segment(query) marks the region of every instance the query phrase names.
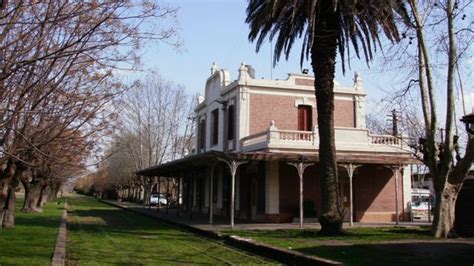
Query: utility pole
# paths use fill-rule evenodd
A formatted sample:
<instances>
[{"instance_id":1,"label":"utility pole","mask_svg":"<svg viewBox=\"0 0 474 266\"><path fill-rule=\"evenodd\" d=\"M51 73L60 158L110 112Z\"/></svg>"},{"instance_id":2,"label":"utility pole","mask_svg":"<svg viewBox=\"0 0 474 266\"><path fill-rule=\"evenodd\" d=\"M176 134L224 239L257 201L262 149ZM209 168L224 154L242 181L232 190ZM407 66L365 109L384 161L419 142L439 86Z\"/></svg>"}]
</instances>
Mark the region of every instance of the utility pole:
<instances>
[{"instance_id":1,"label":"utility pole","mask_svg":"<svg viewBox=\"0 0 474 266\"><path fill-rule=\"evenodd\" d=\"M394 136L398 136L398 122L399 120L396 109L393 109L392 112L392 135Z\"/></svg>"}]
</instances>

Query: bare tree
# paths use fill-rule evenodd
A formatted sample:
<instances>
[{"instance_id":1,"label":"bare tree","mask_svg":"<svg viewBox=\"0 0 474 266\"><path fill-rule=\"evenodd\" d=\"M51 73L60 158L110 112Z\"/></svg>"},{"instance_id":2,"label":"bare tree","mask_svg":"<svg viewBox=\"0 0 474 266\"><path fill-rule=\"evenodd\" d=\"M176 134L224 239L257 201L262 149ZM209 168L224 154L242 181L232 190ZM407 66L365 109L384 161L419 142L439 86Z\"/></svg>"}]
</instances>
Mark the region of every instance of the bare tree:
<instances>
[{"instance_id":1,"label":"bare tree","mask_svg":"<svg viewBox=\"0 0 474 266\"><path fill-rule=\"evenodd\" d=\"M114 154L109 161L108 173L110 179L116 181L122 189L132 190L132 199L137 198L136 193L140 194L139 200L148 205L152 187L155 183L155 179L138 177L134 173L141 169L157 165L169 160L175 160L189 153L189 140L193 133L191 122L188 118L190 109L189 97L184 93L184 88L165 80L156 72L152 72L141 81L131 84L128 89L115 103L118 118L117 133L114 137L110 150ZM126 165L127 169L119 170ZM118 175L123 177L117 179Z\"/></svg>"},{"instance_id":2,"label":"bare tree","mask_svg":"<svg viewBox=\"0 0 474 266\"><path fill-rule=\"evenodd\" d=\"M426 18L427 13L421 13L418 9L426 7L413 0L410 3L416 34L418 53L419 84L425 128L425 137L420 144L424 162L427 166L433 179L435 192L435 211L432 232L435 237L452 237L457 236L454 226L455 212L455 201L474 159L474 140L472 136L468 137L464 157L460 153L458 143L459 138L455 133L455 77L456 65L460 59L458 39L456 35L458 31L455 21L461 21L463 14L465 5L470 1L462 2L451 0L435 2L436 6L429 6L421 12L437 12L438 18L433 26L445 27L441 36L439 49L447 59L445 66L446 72L445 90L446 94L446 110L444 120L444 130L441 134L442 138L438 143L436 139L439 117L437 111L435 92L435 80L433 76L434 68L431 62L430 51L425 36L426 28L430 26L430 20Z\"/></svg>"},{"instance_id":3,"label":"bare tree","mask_svg":"<svg viewBox=\"0 0 474 266\"><path fill-rule=\"evenodd\" d=\"M472 42L474 38L472 27L474 22L470 19L465 19L472 7L472 1L443 0L439 1L426 1L408 0L411 14L411 24L403 34L405 38L397 50L390 52L388 57L392 66L404 67L404 71L411 74L405 81L405 87L398 93L397 98L406 97L411 103L405 106L417 106L418 109L405 117L412 130L411 135L415 141L416 154L427 167L430 175L433 179L435 194L435 207L432 234L441 238L457 236L454 226L456 199L474 159L474 143L473 136L457 129L456 118L461 112L456 113L456 85L462 85L462 80L467 74L461 70L466 54L472 51ZM413 103L413 99L418 99L418 103Z\"/></svg>"},{"instance_id":4,"label":"bare tree","mask_svg":"<svg viewBox=\"0 0 474 266\"><path fill-rule=\"evenodd\" d=\"M0 223L11 218L3 214L13 212L11 199L14 189L24 173L33 176L43 176L40 180L48 180L45 175L61 179L64 175L57 172L57 166L63 163L59 159L66 151L55 153L51 147L59 145L66 145L78 138L83 140L83 149L87 150L99 133L104 133L107 128L107 122L113 114L107 111L106 105L120 89L120 84L111 81L113 68L135 69L139 58L137 50L144 40L162 40L179 46L172 38L175 34L175 28L164 28L160 32L158 22L165 18L175 16L176 10L147 1L117 1L105 0L89 2L51 1L9 1L0 12L0 159ZM46 193L42 188L40 196ZM52 184L52 180L45 183Z\"/></svg>"}]
</instances>

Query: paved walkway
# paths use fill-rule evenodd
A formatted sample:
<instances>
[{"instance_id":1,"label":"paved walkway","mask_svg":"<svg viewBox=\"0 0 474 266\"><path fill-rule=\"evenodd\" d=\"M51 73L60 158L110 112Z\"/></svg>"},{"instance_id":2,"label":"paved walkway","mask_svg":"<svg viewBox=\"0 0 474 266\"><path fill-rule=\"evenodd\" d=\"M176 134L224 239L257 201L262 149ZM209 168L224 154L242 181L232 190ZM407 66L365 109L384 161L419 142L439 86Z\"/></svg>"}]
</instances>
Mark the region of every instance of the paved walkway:
<instances>
[{"instance_id":1,"label":"paved walkway","mask_svg":"<svg viewBox=\"0 0 474 266\"><path fill-rule=\"evenodd\" d=\"M190 226L203 230L215 233L217 233L222 230L230 230L231 228L229 218L214 216L214 222L211 226L209 223L209 216L207 215L193 213L191 218L190 214L180 211L178 216L178 209L169 209L167 212L166 208L160 208L159 212L156 207L149 208L134 203L113 201L109 200L103 200L107 203L150 215L173 222ZM299 229L299 223L250 223L247 221L235 220L234 230L267 230L290 229ZM395 222L389 223L354 223L354 227L389 227L396 226ZM428 226L431 224L427 222L400 222L399 226L409 227L412 226ZM316 222L305 223L303 229L320 229L320 224ZM349 223L344 223L344 228L349 228L351 227Z\"/></svg>"}]
</instances>

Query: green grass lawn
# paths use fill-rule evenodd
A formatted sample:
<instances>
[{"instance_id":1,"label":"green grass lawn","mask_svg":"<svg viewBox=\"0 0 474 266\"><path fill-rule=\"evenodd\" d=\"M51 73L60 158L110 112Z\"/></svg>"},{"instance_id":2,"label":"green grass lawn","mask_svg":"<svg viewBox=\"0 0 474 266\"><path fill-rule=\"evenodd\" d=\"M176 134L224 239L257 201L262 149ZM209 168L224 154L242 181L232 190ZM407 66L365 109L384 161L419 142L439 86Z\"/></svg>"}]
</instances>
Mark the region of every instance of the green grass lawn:
<instances>
[{"instance_id":1,"label":"green grass lawn","mask_svg":"<svg viewBox=\"0 0 474 266\"><path fill-rule=\"evenodd\" d=\"M307 254L342 262L349 265L471 265L474 261L474 241L454 242L447 240L441 240L437 241L429 235L429 227L412 227L408 228L398 227L382 227L380 228L353 228L347 230L348 236L328 237L317 236L317 230L280 230L268 231L264 230L248 231L227 231L221 232L248 238L277 247L294 250Z\"/></svg>"},{"instance_id":2,"label":"green grass lawn","mask_svg":"<svg viewBox=\"0 0 474 266\"><path fill-rule=\"evenodd\" d=\"M16 227L11 229L0 229L0 265L51 265L51 260L56 242L63 205L62 200L58 200L48 203L44 208L42 213L32 213L26 214L19 211L23 203L23 198L17 199ZM60 206L56 202L61 202Z\"/></svg>"},{"instance_id":3,"label":"green grass lawn","mask_svg":"<svg viewBox=\"0 0 474 266\"><path fill-rule=\"evenodd\" d=\"M76 196L68 199L69 210L68 217L68 231L67 254L68 260L74 264L96 265L101 264L144 264L149 265L178 264L244 264L271 263L262 259L228 247L219 242L199 237L153 219L104 204L93 198L81 196Z\"/></svg>"}]
</instances>

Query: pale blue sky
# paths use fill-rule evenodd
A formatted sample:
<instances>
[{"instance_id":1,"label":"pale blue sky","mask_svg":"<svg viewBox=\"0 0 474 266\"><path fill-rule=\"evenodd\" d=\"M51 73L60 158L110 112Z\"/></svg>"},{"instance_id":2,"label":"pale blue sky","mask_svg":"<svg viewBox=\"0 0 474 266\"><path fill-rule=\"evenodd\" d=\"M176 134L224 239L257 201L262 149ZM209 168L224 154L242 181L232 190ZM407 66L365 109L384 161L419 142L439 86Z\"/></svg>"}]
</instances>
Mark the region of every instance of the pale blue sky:
<instances>
[{"instance_id":1,"label":"pale blue sky","mask_svg":"<svg viewBox=\"0 0 474 266\"><path fill-rule=\"evenodd\" d=\"M255 44L248 41L247 36L249 31L248 26L245 22L245 15L246 1L230 0L224 1L212 0L202 1L178 0L169 3L180 7L178 18L181 38L184 42L184 48L182 52L178 53L170 47L163 45L148 47L142 63L148 68L158 68L163 77L185 86L189 93L202 92L206 80L210 73L210 68L213 62L217 63L220 68L225 68L230 71L232 80L237 79L237 71L242 61L255 67L257 78L268 78L272 75L274 79L285 79L288 73L300 73L300 43L294 45L293 51L288 62L282 57L276 68L271 69L271 47L269 42L265 43L258 54L255 51ZM338 65L336 78L342 85L351 86L354 71L362 72L366 69L364 62L362 68L358 62L357 69L348 70L344 78ZM311 70L310 64L306 62L303 67ZM364 77L364 73L360 74Z\"/></svg>"},{"instance_id":2,"label":"pale blue sky","mask_svg":"<svg viewBox=\"0 0 474 266\"><path fill-rule=\"evenodd\" d=\"M255 67L257 78L263 78L269 79L272 73L273 78L284 79L287 73L300 73L300 43L295 44L289 61L282 58L276 67L271 70L271 54L270 43L266 42L258 54L255 51L255 44L249 42L247 36L249 31L248 26L245 22L245 9L248 1L242 0L167 0L170 5L179 7L178 18L179 35L184 42L183 50L179 52L164 44L152 45L147 46L142 62L145 69L154 69L159 71L164 78L178 84L184 85L189 94L195 94L203 91L206 80L209 76L212 62L216 62L220 68L225 68L229 70L233 81L237 78L237 71L242 61ZM395 71L383 73L377 70L391 68L390 64L385 65L376 62L372 63L369 70L364 61L355 58L351 60L352 68L346 71L346 76L342 75L340 64L336 66L336 79L344 86L351 86L354 71L358 72L364 80L364 88L368 94L367 99L370 108L369 112L376 112L380 106L379 101L396 87L401 88L407 84L405 73ZM471 107L470 93L473 89L469 82L465 82L466 105ZM467 72L472 73L474 58L471 53ZM467 74L467 81L473 80L473 74ZM303 67L311 70L310 64L306 62ZM443 96L438 94L442 101Z\"/></svg>"}]
</instances>

